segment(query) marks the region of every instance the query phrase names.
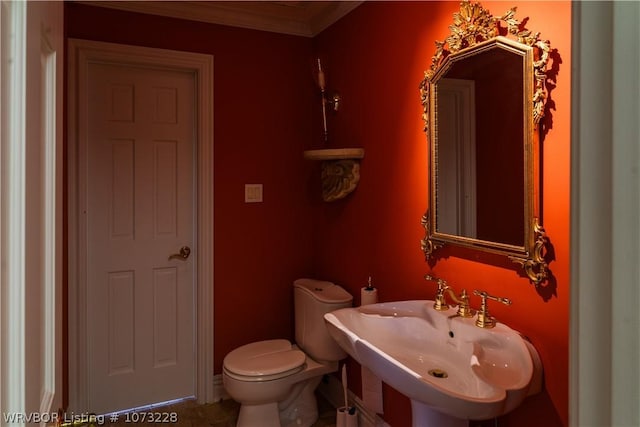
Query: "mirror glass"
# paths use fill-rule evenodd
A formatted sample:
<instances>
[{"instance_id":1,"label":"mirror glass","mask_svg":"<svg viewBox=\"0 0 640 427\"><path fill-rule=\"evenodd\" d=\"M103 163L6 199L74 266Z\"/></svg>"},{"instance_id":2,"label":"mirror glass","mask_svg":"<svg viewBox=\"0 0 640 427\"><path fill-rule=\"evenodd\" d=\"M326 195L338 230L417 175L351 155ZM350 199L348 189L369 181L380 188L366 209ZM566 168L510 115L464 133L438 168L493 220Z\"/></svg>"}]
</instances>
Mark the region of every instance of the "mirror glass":
<instances>
[{"instance_id":1,"label":"mirror glass","mask_svg":"<svg viewBox=\"0 0 640 427\"><path fill-rule=\"evenodd\" d=\"M432 93L436 100L437 126L434 139L435 181L435 232L443 234L525 247L525 189L524 150L525 138L524 113L523 54L494 46L489 49L456 61L435 81Z\"/></svg>"},{"instance_id":2,"label":"mirror glass","mask_svg":"<svg viewBox=\"0 0 640 427\"><path fill-rule=\"evenodd\" d=\"M537 284L549 278L545 256L548 240L539 220L539 145L538 124L544 115L547 92L545 86L550 49L549 42L539 39L539 34L528 30L515 17L515 7L500 16L493 16L479 4L463 0L449 27L450 35L443 41L436 41L436 51L420 85L424 121L430 149L429 174L429 207L422 221L426 233L421 245L427 261L435 259L436 251L444 245L456 245L504 255L522 267L530 280Z\"/></svg>"}]
</instances>

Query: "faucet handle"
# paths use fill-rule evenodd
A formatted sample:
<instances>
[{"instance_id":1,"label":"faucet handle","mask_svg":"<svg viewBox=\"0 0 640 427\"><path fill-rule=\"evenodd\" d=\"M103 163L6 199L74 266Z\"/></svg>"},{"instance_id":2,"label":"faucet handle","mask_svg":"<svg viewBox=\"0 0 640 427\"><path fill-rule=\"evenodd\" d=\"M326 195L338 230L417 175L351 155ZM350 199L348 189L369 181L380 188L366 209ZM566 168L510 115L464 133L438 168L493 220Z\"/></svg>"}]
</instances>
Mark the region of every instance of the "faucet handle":
<instances>
[{"instance_id":1,"label":"faucet handle","mask_svg":"<svg viewBox=\"0 0 640 427\"><path fill-rule=\"evenodd\" d=\"M425 274L424 277L425 280L429 281L433 281L437 283L438 285L438 289L440 289L442 287L446 287L448 286L445 280L443 279L438 278L429 274Z\"/></svg>"},{"instance_id":2,"label":"faucet handle","mask_svg":"<svg viewBox=\"0 0 640 427\"><path fill-rule=\"evenodd\" d=\"M444 311L448 310L449 306L445 300L444 292L450 288L446 281L442 279L432 276L428 274L425 274L424 279L430 281L434 281L437 283L438 287L435 299L434 305L434 309L440 311Z\"/></svg>"},{"instance_id":3,"label":"faucet handle","mask_svg":"<svg viewBox=\"0 0 640 427\"><path fill-rule=\"evenodd\" d=\"M475 323L477 327L486 328L493 328L496 324L496 319L489 314L487 301L488 299L496 301L506 305L511 305L512 301L507 298L490 295L485 291L474 290L474 295L481 297L481 306Z\"/></svg>"}]
</instances>

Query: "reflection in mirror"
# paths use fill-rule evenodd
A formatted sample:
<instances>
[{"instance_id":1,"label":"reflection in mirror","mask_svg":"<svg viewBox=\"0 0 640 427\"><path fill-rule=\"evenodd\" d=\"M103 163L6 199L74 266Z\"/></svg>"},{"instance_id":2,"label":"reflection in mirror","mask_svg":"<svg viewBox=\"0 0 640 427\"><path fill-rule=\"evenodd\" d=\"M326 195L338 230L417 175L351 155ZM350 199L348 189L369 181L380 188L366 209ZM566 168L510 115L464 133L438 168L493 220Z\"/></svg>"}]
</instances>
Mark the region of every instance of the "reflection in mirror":
<instances>
[{"instance_id":1,"label":"reflection in mirror","mask_svg":"<svg viewBox=\"0 0 640 427\"><path fill-rule=\"evenodd\" d=\"M437 99L438 123L436 153L436 232L523 247L525 243L524 228L525 219L524 202L524 118L523 55L496 47L456 62L435 83L434 95Z\"/></svg>"},{"instance_id":2,"label":"reflection in mirror","mask_svg":"<svg viewBox=\"0 0 640 427\"><path fill-rule=\"evenodd\" d=\"M546 97L545 79L550 48L549 42L540 40L539 35L528 30L515 18L515 7L498 17L494 17L478 3L463 1L449 28L451 33L445 41L436 43L436 52L420 86L426 132L430 145L430 207L423 219L426 235L421 244L426 258L433 259L436 250L447 243L505 255L522 266L531 281L538 284L547 279L548 274L545 256L547 237L539 222L538 123L543 116Z\"/></svg>"}]
</instances>

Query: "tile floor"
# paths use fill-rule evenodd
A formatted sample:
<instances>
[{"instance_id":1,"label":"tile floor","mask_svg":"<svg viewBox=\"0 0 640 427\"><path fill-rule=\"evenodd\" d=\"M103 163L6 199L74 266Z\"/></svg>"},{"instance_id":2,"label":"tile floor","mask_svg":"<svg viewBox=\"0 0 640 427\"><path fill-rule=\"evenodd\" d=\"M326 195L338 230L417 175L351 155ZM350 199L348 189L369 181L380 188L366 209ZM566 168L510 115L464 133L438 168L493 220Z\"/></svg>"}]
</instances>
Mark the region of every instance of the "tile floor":
<instances>
[{"instance_id":1,"label":"tile floor","mask_svg":"<svg viewBox=\"0 0 640 427\"><path fill-rule=\"evenodd\" d=\"M167 419L167 422L175 420L175 423L170 423L182 427L235 427L240 405L234 401L229 399L217 403L200 405L192 401L188 401L164 407L156 408L149 412L168 414L175 413L172 420ZM335 419L336 410L322 397L318 395L318 402L319 420L311 427L335 427L336 420ZM141 416L133 414L120 414L117 422L104 424L113 427L123 427L143 424L148 426L152 424L148 422L141 422ZM160 424L160 417L154 417Z\"/></svg>"}]
</instances>

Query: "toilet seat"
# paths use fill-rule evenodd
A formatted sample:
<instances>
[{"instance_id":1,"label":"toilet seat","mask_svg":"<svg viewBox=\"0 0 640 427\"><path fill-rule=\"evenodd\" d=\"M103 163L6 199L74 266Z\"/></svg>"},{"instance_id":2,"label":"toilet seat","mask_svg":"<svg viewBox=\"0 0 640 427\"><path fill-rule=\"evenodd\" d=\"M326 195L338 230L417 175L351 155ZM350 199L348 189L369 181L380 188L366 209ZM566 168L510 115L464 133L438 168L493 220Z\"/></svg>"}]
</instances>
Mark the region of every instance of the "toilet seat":
<instances>
[{"instance_id":1,"label":"toilet seat","mask_svg":"<svg viewBox=\"0 0 640 427\"><path fill-rule=\"evenodd\" d=\"M306 356L303 352L294 348L288 340L278 339L255 342L242 346L230 352L223 361L223 369L227 375L238 380L256 382L273 380L283 378L303 370L305 366Z\"/></svg>"}]
</instances>

